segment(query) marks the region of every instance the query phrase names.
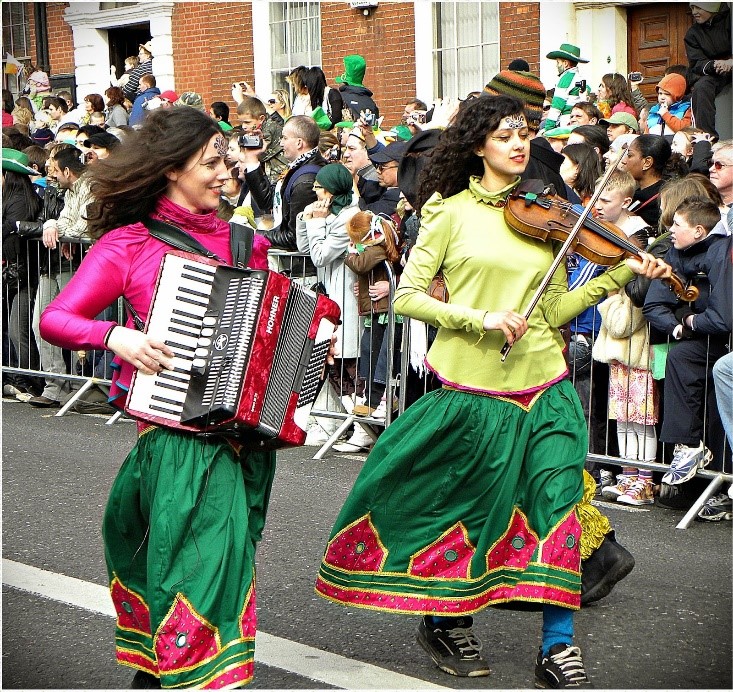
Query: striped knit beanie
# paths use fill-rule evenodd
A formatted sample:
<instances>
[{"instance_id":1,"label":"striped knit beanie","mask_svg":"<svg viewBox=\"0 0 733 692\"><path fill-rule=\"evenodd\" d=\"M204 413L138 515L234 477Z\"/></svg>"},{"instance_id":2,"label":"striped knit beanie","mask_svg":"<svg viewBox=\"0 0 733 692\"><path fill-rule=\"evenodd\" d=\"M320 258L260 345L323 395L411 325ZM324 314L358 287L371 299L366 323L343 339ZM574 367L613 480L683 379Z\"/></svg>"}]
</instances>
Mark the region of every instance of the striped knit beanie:
<instances>
[{"instance_id":1,"label":"striped knit beanie","mask_svg":"<svg viewBox=\"0 0 733 692\"><path fill-rule=\"evenodd\" d=\"M543 115L543 107L546 91L541 81L531 72L502 70L483 88L485 92L492 95L507 95L520 99L525 105L525 110L530 126L534 128L538 128Z\"/></svg>"}]
</instances>

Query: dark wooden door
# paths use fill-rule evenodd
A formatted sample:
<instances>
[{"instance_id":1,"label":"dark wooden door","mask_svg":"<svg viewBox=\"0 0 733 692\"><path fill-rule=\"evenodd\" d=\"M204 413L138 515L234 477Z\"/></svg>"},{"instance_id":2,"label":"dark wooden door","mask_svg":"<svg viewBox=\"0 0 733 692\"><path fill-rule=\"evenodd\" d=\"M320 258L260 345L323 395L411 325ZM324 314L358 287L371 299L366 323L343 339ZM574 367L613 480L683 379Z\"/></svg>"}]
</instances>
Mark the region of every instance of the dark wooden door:
<instances>
[{"instance_id":1,"label":"dark wooden door","mask_svg":"<svg viewBox=\"0 0 733 692\"><path fill-rule=\"evenodd\" d=\"M645 77L640 89L649 100L656 100L655 87L668 66L678 64L688 65L684 45L684 36L692 21L688 3L672 3L660 2L628 7L628 59L629 71L640 71Z\"/></svg>"}]
</instances>

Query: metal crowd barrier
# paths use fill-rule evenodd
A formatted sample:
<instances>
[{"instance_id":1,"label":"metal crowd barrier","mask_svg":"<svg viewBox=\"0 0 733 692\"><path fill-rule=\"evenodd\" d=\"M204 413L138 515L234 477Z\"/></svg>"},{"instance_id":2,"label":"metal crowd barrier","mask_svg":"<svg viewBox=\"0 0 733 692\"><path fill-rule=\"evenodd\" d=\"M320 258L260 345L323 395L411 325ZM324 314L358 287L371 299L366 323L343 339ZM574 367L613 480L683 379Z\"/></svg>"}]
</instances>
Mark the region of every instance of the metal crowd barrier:
<instances>
[{"instance_id":1,"label":"metal crowd barrier","mask_svg":"<svg viewBox=\"0 0 733 692\"><path fill-rule=\"evenodd\" d=\"M51 284L56 291L67 281L90 246L88 241L62 239L72 250L67 255L44 248L40 240L23 241L27 251L25 267L14 280L5 280L3 287L3 373L60 380L77 389L55 415L64 416L91 386L108 387L111 383L104 373L74 372L75 354L64 354L65 368L49 369L44 360L45 350L34 330L33 308L39 286ZM398 414L403 413L407 405L407 382L410 375L410 320L405 317L401 337L397 338L397 319L392 306L396 283L393 268L385 262L389 280L389 307L385 336L387 347L387 374L385 386L386 416L384 420L355 414L344 405L345 400L360 383L357 371L352 377L348 370L353 357L338 359L339 366L326 381L322 393L312 411L312 421L331 421L327 439L313 456L321 460L350 427L358 424L376 441L379 429L390 426L393 416L392 402L396 397ZM599 411L598 397L590 394L586 413L589 432L588 465L599 464L618 467L629 466L664 473L670 466L662 461L671 457L668 445L659 442L655 461L625 459L620 456L611 433L613 426L609 424L608 409ZM713 453L721 470L699 470L697 476L711 481L679 524L677 528L687 528L703 504L725 483L733 482L729 448L722 431L716 436L724 442ZM293 280L311 288L317 284L317 271L307 254L272 249L268 257L271 270L283 272ZM607 385L601 365L592 359L586 385L591 392L602 392ZM358 317L357 342L341 341L341 354L359 355L364 319ZM109 319L125 322L121 303L111 307L115 315ZM101 352L86 354L88 364L104 363ZM571 376L577 389L582 376L576 376L576 364L570 363ZM349 296L330 296L343 306ZM374 374L370 367L364 391L369 392L369 381ZM109 425L123 414L117 413L108 420ZM714 386L711 378L706 384L706 392ZM708 412L706 408L704 427L708 428ZM399 369L392 367L399 354ZM598 441L599 431L603 433L603 441ZM375 408L378 402L370 402L370 408ZM660 424L663 411L660 403Z\"/></svg>"}]
</instances>

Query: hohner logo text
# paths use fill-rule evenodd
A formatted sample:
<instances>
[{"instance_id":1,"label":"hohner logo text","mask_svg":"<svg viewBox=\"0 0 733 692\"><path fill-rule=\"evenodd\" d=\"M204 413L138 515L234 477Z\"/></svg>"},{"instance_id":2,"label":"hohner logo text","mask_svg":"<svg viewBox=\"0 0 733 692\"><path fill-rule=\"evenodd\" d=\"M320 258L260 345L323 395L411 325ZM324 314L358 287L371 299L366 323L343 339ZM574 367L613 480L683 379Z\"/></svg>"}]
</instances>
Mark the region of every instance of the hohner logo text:
<instances>
[{"instance_id":1,"label":"hohner logo text","mask_svg":"<svg viewBox=\"0 0 733 692\"><path fill-rule=\"evenodd\" d=\"M266 331L267 334L272 334L275 324L275 318L280 300L279 296L274 296L271 307L267 322L267 326Z\"/></svg>"}]
</instances>

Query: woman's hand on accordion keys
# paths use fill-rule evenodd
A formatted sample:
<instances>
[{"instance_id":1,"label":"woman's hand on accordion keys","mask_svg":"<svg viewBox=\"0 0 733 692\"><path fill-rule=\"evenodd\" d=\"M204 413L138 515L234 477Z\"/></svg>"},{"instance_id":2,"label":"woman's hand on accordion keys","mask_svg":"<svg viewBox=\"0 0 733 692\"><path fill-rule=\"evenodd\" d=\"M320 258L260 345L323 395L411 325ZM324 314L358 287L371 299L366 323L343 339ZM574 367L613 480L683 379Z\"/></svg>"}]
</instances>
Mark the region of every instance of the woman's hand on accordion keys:
<instances>
[{"instance_id":1,"label":"woman's hand on accordion keys","mask_svg":"<svg viewBox=\"0 0 733 692\"><path fill-rule=\"evenodd\" d=\"M173 366L172 359L174 354L168 346L161 341L153 340L143 333L126 327L116 326L111 331L107 340L107 347L122 359L131 364L144 374L150 375L165 369L169 369Z\"/></svg>"}]
</instances>

